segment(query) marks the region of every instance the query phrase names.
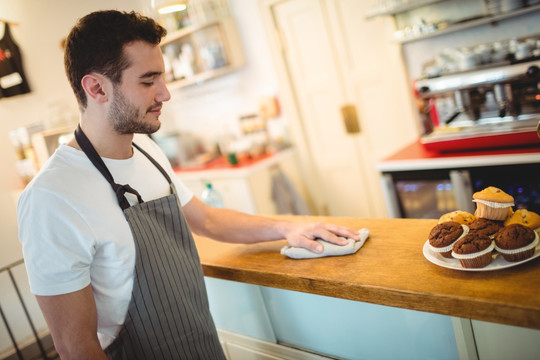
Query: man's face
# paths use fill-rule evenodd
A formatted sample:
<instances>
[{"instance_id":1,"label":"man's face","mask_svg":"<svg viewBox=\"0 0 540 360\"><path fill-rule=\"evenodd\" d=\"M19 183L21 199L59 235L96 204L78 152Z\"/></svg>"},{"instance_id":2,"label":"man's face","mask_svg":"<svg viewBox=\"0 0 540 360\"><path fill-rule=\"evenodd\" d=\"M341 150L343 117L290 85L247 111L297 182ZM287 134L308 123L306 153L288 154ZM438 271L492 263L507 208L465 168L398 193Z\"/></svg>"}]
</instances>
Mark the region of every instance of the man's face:
<instances>
[{"instance_id":1,"label":"man's face","mask_svg":"<svg viewBox=\"0 0 540 360\"><path fill-rule=\"evenodd\" d=\"M142 133L149 134L159 130L161 123L159 119L161 112L162 103L170 99L170 94L166 87L162 76L164 69L163 58L159 47L140 41L136 41L124 47L124 51L130 60L132 65L123 71L121 83L114 86L113 99L108 112L108 117L115 130L121 134Z\"/></svg>"}]
</instances>

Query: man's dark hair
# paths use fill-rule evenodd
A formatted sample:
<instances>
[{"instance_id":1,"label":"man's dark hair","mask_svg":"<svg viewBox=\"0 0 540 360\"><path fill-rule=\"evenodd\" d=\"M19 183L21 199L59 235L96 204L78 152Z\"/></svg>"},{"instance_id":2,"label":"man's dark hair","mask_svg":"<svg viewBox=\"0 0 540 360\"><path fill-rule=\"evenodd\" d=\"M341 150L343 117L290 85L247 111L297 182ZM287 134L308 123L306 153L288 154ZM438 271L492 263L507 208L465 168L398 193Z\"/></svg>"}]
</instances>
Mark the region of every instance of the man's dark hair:
<instances>
[{"instance_id":1,"label":"man's dark hair","mask_svg":"<svg viewBox=\"0 0 540 360\"><path fill-rule=\"evenodd\" d=\"M121 83L121 74L130 64L123 51L125 45L137 40L141 40L157 46L166 34L166 30L152 19L134 12L123 12L112 10L92 12L79 20L66 39L65 46L64 63L67 76L81 109L87 108L87 98L84 90L81 85L82 78L89 73L96 73L106 76L115 84Z\"/></svg>"}]
</instances>

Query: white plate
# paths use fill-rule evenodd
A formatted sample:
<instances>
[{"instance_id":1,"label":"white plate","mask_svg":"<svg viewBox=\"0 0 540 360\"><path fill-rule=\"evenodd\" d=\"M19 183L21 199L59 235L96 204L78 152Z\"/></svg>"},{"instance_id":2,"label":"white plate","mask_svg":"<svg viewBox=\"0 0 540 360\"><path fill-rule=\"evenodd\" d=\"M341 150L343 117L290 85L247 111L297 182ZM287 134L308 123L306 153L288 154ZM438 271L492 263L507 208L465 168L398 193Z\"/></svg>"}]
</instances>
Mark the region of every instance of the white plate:
<instances>
[{"instance_id":1,"label":"white plate","mask_svg":"<svg viewBox=\"0 0 540 360\"><path fill-rule=\"evenodd\" d=\"M490 271L503 269L519 265L540 256L540 242L537 246L534 255L531 257L522 261L516 262L507 262L495 249L492 254L493 259L491 263L485 267L481 268L466 268L462 267L458 259L452 258L446 258L439 254L431 251L428 246L429 240L423 245L423 253L427 260L442 267L464 271Z\"/></svg>"}]
</instances>

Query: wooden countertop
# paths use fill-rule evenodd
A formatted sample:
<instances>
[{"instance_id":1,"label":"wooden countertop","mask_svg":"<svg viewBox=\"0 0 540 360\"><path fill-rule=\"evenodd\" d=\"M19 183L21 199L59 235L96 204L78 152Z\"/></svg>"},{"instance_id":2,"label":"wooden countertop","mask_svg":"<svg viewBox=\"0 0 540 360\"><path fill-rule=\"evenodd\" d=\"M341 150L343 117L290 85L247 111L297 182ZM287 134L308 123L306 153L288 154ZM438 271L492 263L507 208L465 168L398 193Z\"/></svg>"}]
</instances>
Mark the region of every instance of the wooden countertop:
<instances>
[{"instance_id":1,"label":"wooden countertop","mask_svg":"<svg viewBox=\"0 0 540 360\"><path fill-rule=\"evenodd\" d=\"M355 255L314 259L294 260L280 254L280 248L286 244L285 240L251 245L241 245L221 243L202 237L195 237L205 275L212 277L264 286L409 309L505 324L540 329L540 257L514 267L495 271L473 272L448 269L430 263L423 255L422 248L432 227L436 224L438 220L414 219L371 219L327 217L273 216L294 221L321 221L345 225L354 228L367 227L372 235Z\"/></svg>"}]
</instances>

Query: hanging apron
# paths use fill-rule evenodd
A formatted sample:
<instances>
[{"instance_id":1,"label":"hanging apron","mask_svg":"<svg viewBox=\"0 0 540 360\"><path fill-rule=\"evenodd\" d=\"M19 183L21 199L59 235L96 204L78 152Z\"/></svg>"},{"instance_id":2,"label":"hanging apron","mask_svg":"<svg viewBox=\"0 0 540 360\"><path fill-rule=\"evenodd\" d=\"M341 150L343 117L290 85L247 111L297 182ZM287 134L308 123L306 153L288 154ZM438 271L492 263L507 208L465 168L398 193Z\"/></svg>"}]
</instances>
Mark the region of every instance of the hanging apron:
<instances>
[{"instance_id":1,"label":"hanging apron","mask_svg":"<svg viewBox=\"0 0 540 360\"><path fill-rule=\"evenodd\" d=\"M75 132L76 140L83 151L111 185L129 224L135 241L136 257L134 282L132 296L124 324L116 339L104 351L110 359L225 359L209 309L203 274L198 255L190 230L181 209L175 187L165 170L147 153L135 144L132 144L153 163L169 182L172 194L149 202L144 202L138 192L128 185L120 185L115 183L112 176L82 130L78 127ZM124 195L127 191L137 197L139 203L131 207Z\"/></svg>"},{"instance_id":2,"label":"hanging apron","mask_svg":"<svg viewBox=\"0 0 540 360\"><path fill-rule=\"evenodd\" d=\"M0 98L5 97L9 97L30 92L29 85L23 70L22 56L19 48L12 37L10 27L6 21L3 38L0 41Z\"/></svg>"}]
</instances>

